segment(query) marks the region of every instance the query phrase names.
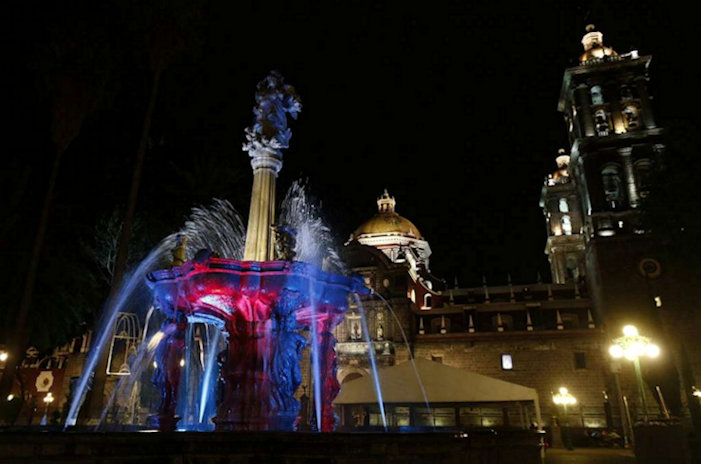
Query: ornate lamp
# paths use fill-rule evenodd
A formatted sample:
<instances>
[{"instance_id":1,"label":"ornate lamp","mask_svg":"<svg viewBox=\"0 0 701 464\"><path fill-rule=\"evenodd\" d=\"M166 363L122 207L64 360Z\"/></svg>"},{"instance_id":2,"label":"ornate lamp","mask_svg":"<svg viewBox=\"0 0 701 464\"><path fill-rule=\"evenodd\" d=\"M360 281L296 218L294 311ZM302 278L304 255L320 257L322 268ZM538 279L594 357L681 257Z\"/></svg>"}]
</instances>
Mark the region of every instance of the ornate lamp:
<instances>
[{"instance_id":1,"label":"ornate lamp","mask_svg":"<svg viewBox=\"0 0 701 464\"><path fill-rule=\"evenodd\" d=\"M646 356L650 358L655 358L659 356L660 352L660 348L656 344L652 343L650 338L639 334L638 329L632 325L625 325L622 331L624 336L614 339L612 344L609 349L609 354L616 359L624 358L633 362L635 370L638 387L644 414L645 421L648 421L648 413L647 404L645 396L640 365L640 357Z\"/></svg>"}]
</instances>

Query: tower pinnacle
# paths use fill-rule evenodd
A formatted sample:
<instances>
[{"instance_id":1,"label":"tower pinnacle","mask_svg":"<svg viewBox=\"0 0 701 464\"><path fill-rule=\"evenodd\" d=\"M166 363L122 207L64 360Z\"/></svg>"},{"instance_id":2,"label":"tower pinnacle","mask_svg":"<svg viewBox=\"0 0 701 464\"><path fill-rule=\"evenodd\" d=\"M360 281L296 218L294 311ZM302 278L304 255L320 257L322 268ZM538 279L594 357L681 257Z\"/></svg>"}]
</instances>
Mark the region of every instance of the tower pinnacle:
<instances>
[{"instance_id":1,"label":"tower pinnacle","mask_svg":"<svg viewBox=\"0 0 701 464\"><path fill-rule=\"evenodd\" d=\"M377 201L378 209L379 212L394 212L395 210L396 202L395 198L390 196L386 188L383 194Z\"/></svg>"}]
</instances>

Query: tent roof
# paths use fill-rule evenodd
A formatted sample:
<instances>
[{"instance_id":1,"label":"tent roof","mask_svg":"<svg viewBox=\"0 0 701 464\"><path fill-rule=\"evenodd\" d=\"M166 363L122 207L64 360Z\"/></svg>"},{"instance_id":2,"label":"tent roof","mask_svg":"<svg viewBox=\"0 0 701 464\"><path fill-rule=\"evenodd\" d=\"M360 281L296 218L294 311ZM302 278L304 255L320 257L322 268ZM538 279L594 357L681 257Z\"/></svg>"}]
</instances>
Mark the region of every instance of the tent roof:
<instances>
[{"instance_id":1,"label":"tent roof","mask_svg":"<svg viewBox=\"0 0 701 464\"><path fill-rule=\"evenodd\" d=\"M506 402L521 401L533 401L537 403L537 393L535 389L508 382L423 359L415 359L416 369L423 383L427 398L432 403ZM394 366L378 370L378 376L384 403L424 403L424 398L411 362L406 362ZM340 392L334 402L336 404L367 404L378 403L372 376L365 376L343 384Z\"/></svg>"}]
</instances>

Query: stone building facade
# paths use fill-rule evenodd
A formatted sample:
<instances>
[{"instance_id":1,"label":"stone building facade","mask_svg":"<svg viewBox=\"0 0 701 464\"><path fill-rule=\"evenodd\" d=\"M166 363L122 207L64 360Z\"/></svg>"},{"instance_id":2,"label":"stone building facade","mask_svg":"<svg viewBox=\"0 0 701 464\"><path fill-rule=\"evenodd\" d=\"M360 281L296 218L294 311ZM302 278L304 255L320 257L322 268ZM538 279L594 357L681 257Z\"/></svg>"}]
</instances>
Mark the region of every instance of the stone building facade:
<instances>
[{"instance_id":1,"label":"stone building facade","mask_svg":"<svg viewBox=\"0 0 701 464\"><path fill-rule=\"evenodd\" d=\"M564 412L552 403L552 392L565 385L578 400L577 408L569 408L567 422L578 426L630 428L630 422L644 417L631 362L612 360L607 350L625 324L633 324L663 347L660 359L644 361L645 392L650 417L664 417L662 399L671 413L687 421L698 412L698 399L693 397L693 386L701 384L701 357L698 288L678 269L666 266L658 237L642 225L641 216L653 173L661 172L666 149L663 130L655 122L648 87L650 56L641 56L635 51L620 55L603 43L603 34L588 26L579 65L565 70L558 109L567 121L570 149L558 152L556 171L546 177L540 197L548 231L545 249L551 264L553 283L513 284L467 288L448 288L429 271L430 246L412 222L396 214L396 201L386 191L378 200L378 213L353 232L344 252L351 268L365 277L367 285L389 302L407 337L401 340L395 324L388 323L387 306L376 297L364 302L369 336L381 365L393 365L409 358L409 350L416 356L538 389L545 424ZM369 373L366 344L352 328L357 314L353 309L337 332L339 359L338 379L342 383Z\"/></svg>"}]
</instances>

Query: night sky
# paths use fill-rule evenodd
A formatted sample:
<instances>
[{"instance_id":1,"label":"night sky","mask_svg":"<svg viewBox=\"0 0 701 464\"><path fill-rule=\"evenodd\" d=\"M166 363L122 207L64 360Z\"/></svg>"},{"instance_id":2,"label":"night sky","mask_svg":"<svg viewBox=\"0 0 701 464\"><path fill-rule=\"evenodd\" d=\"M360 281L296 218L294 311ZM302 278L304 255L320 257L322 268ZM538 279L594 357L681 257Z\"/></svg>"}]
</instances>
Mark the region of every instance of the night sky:
<instances>
[{"instance_id":1,"label":"night sky","mask_svg":"<svg viewBox=\"0 0 701 464\"><path fill-rule=\"evenodd\" d=\"M156 24L176 25L177 46L161 80L137 209L144 227L141 238L151 244L180 225L191 206L208 203L212 197L228 198L245 216L252 178L247 154L241 151L244 128L251 123L254 87L271 69L279 70L302 97L303 110L298 120L290 123L293 133L277 189L283 193L294 179L305 178L340 242L376 211L375 200L385 187L397 198L397 212L413 221L432 246L432 272L452 283L457 274L461 285L480 285L483 273L491 284L504 283L509 272L516 283L534 282L537 272L550 279L544 249L545 227L538 201L544 176L553 170L557 149L566 146L565 124L556 110L563 70L577 63L585 24L592 22L604 33L604 42L622 54L634 48L653 57L650 71L657 119L665 126L699 127L696 60L698 41L691 15L670 3L657 1L557 2L275 2L190 1L10 2L10 54L5 56L5 72L12 80L5 90L8 119L2 182L7 216L0 235L3 259L12 269L8 288L18 288L24 255L30 250L55 149L50 142L56 77L67 73L106 84L63 158L42 266L60 272L90 238L96 221L125 204L153 74L149 65L148 43Z\"/></svg>"}]
</instances>

